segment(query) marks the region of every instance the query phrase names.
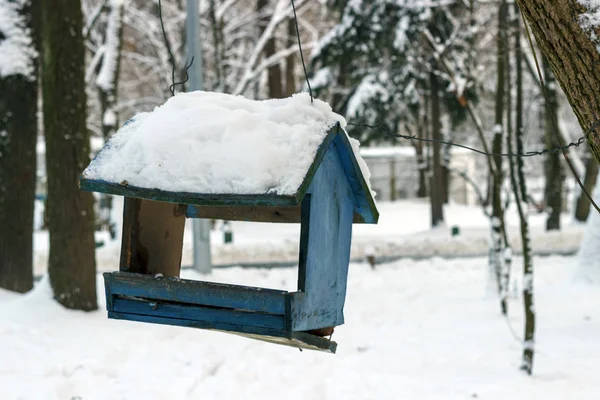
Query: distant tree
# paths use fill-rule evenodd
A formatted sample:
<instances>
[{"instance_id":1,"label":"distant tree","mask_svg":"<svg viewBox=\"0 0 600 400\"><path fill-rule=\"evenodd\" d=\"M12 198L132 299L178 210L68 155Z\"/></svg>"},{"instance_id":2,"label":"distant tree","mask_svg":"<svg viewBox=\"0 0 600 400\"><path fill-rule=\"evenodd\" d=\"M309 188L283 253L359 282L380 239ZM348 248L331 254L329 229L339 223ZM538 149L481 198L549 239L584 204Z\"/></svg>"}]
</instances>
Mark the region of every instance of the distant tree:
<instances>
[{"instance_id":1,"label":"distant tree","mask_svg":"<svg viewBox=\"0 0 600 400\"><path fill-rule=\"evenodd\" d=\"M91 72L95 72L95 85L97 89L100 108L98 122L101 127L102 135L105 142L115 133L119 124L119 115L117 107L119 74L121 61L122 49L124 0L111 0L99 3L92 13L89 24L84 30L89 42L95 50L88 71L87 77L91 78ZM107 228L112 238L116 238L116 230L115 223L111 221L113 197L109 195L101 194L97 222L99 228ZM99 25L103 26L103 35L91 35L92 30L96 31ZM103 9L106 15L106 22L102 24L97 23L101 18Z\"/></svg>"},{"instance_id":2,"label":"distant tree","mask_svg":"<svg viewBox=\"0 0 600 400\"><path fill-rule=\"evenodd\" d=\"M0 287L19 292L28 292L33 286L33 245L34 201L36 182L36 144L38 129L37 121L38 79L37 64L39 28L39 1L20 1L0 0Z\"/></svg>"},{"instance_id":3,"label":"distant tree","mask_svg":"<svg viewBox=\"0 0 600 400\"><path fill-rule=\"evenodd\" d=\"M267 68L268 82L268 92L269 98L280 98L285 97L284 94L282 82L282 72L280 63L275 63ZM269 23L269 17L266 15L269 9L270 4L269 0L257 0L257 13L262 17L258 19L260 35L262 35ZM264 57L267 59L275 55L277 50L277 45L274 35L268 39L264 48Z\"/></svg>"},{"instance_id":4,"label":"distant tree","mask_svg":"<svg viewBox=\"0 0 600 400\"><path fill-rule=\"evenodd\" d=\"M42 75L44 122L46 141L46 157L48 189L48 213L50 244L48 268L55 299L67 308L86 310L97 309L93 200L92 194L78 190L78 176L88 163L90 152L89 136L86 126L86 109L84 44L82 34L82 14L80 0L42 0Z\"/></svg>"},{"instance_id":5,"label":"distant tree","mask_svg":"<svg viewBox=\"0 0 600 400\"><path fill-rule=\"evenodd\" d=\"M545 163L545 193L546 205L548 208L548 217L546 223L546 230L560 230L560 217L563 205L562 196L563 184L565 176L562 164L562 155L558 152L551 152L546 156ZM542 57L542 69L545 77L546 85L546 107L544 108L545 114L545 133L546 147L549 148L560 146L560 142L556 131L559 127L558 122L558 107L556 81L554 75L551 70L546 57Z\"/></svg>"},{"instance_id":6,"label":"distant tree","mask_svg":"<svg viewBox=\"0 0 600 400\"><path fill-rule=\"evenodd\" d=\"M597 179L599 167L598 163L591 153L585 164L585 175L583 183L588 193L592 193ZM581 189L577 198L576 207L574 216L577 221L585 222L588 218L590 211L591 204L588 198Z\"/></svg>"},{"instance_id":7,"label":"distant tree","mask_svg":"<svg viewBox=\"0 0 600 400\"><path fill-rule=\"evenodd\" d=\"M524 165L522 158L514 159L510 157L509 161L511 185L520 221L520 231L522 244L523 264L523 301L525 320L522 360L519 368L529 374L532 374L535 349L535 321L536 317L534 303L534 269L527 213L524 208L528 200L527 187L523 169ZM521 45L521 26L519 18L514 18L514 32L516 71L516 148L519 153L523 153L524 119L523 84L523 55ZM512 152L513 135L511 122L509 118L509 127L507 131L507 143L508 151ZM518 7L515 3L514 10L518 13Z\"/></svg>"}]
</instances>

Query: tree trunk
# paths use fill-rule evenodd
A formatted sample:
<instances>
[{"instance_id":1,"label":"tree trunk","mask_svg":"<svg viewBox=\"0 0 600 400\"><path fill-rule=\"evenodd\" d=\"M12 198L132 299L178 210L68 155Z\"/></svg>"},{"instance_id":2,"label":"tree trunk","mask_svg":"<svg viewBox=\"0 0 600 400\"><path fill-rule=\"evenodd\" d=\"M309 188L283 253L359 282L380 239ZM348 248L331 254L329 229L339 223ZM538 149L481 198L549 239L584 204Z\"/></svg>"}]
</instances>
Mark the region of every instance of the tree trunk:
<instances>
[{"instance_id":1,"label":"tree trunk","mask_svg":"<svg viewBox=\"0 0 600 400\"><path fill-rule=\"evenodd\" d=\"M96 85L98 89L101 106L102 118L102 130L105 141L115 132L118 125L118 116L115 107L117 101L118 83L121 57L123 22L123 2L120 0L113 0L109 2L108 19L103 47L105 51L96 81Z\"/></svg>"},{"instance_id":2,"label":"tree trunk","mask_svg":"<svg viewBox=\"0 0 600 400\"><path fill-rule=\"evenodd\" d=\"M293 95L296 91L295 74L295 63L296 55L292 53L286 57L286 95L289 97ZM296 35L295 20L292 18L288 19L287 28L288 46L292 46L296 44Z\"/></svg>"},{"instance_id":3,"label":"tree trunk","mask_svg":"<svg viewBox=\"0 0 600 400\"><path fill-rule=\"evenodd\" d=\"M417 193L417 198L422 198L427 197L427 185L426 181L427 167L427 163L424 154L424 147L422 141L415 141L414 146L415 146L416 154L417 167L419 178L419 183ZM423 132L424 128L422 123L419 120L419 124L417 128L417 133L419 138L424 138Z\"/></svg>"},{"instance_id":4,"label":"tree trunk","mask_svg":"<svg viewBox=\"0 0 600 400\"><path fill-rule=\"evenodd\" d=\"M116 131L119 124L118 114L116 108L118 89L118 81L120 68L121 56L124 6L122 0L113 0L108 2L108 19L103 46L104 48L104 53L97 77L96 81L96 85L99 95L101 110L101 124L105 143ZM100 203L100 214L99 221L100 225L108 230L112 238L116 238L116 230L115 226L111 221L112 207L113 197L102 193Z\"/></svg>"},{"instance_id":5,"label":"tree trunk","mask_svg":"<svg viewBox=\"0 0 600 400\"><path fill-rule=\"evenodd\" d=\"M281 67L280 64L275 64L268 68L268 92L270 98L281 98L285 97L283 92ZM266 58L270 57L276 53L276 42L274 37L271 37L264 46L264 54ZM258 0L257 5L258 12L265 12L269 4L269 0ZM262 34L265 28L264 24L269 22L263 18L261 20L261 26L260 33Z\"/></svg>"},{"instance_id":6,"label":"tree trunk","mask_svg":"<svg viewBox=\"0 0 600 400\"><path fill-rule=\"evenodd\" d=\"M549 212L546 224L546 230L560 230L560 216L562 209L562 189L564 177L561 162L562 155L558 152L551 152L546 156L545 165L545 176L546 180L545 191L546 205ZM545 57L542 57L542 66L546 87L545 130L546 148L553 148L561 145L555 131L558 126L558 108L556 92L556 84L554 76Z\"/></svg>"},{"instance_id":7,"label":"tree trunk","mask_svg":"<svg viewBox=\"0 0 600 400\"><path fill-rule=\"evenodd\" d=\"M586 170L585 177L583 182L586 189L589 194L593 192L598 173L599 168L598 163L593 157L589 157L586 163ZM575 213L575 219L581 222L585 222L587 220L590 210L590 202L586 195L581 191L577 200L576 208Z\"/></svg>"},{"instance_id":8,"label":"tree trunk","mask_svg":"<svg viewBox=\"0 0 600 400\"><path fill-rule=\"evenodd\" d=\"M519 5L528 22L540 48L545 55L557 79L566 95L592 150L596 159L600 161L600 98L598 94L600 90L600 54L599 49L600 27L595 27L584 30L580 23L581 16L588 10L577 0L518 0ZM590 39L594 33L596 40Z\"/></svg>"},{"instance_id":9,"label":"tree trunk","mask_svg":"<svg viewBox=\"0 0 600 400\"><path fill-rule=\"evenodd\" d=\"M94 233L93 198L91 193L79 191L77 178L89 162L90 149L88 132L86 128L86 98L84 76L85 70L81 4L79 0L42 0L42 45L43 51L42 74L44 109L44 126L46 138L46 158L48 185L48 209L50 244L48 268L55 299L67 308L86 310L97 309L96 296L95 250Z\"/></svg>"},{"instance_id":10,"label":"tree trunk","mask_svg":"<svg viewBox=\"0 0 600 400\"><path fill-rule=\"evenodd\" d=\"M224 24L222 18L217 21L216 8L217 10L216 0L210 0L209 3L209 12L208 12L211 25L213 44L213 51L214 65L215 79L213 83L213 90L215 91L227 93L228 89L226 75L226 65L225 67L226 50L223 35L223 30Z\"/></svg>"},{"instance_id":11,"label":"tree trunk","mask_svg":"<svg viewBox=\"0 0 600 400\"><path fill-rule=\"evenodd\" d=\"M505 0L503 0L500 6L498 17L497 56L497 79L494 135L493 139L492 152L498 154L502 152L502 140L504 129L503 125L504 119L505 65L505 55L507 51L507 14L508 6ZM492 263L494 268L498 292L502 293L502 282L501 277L503 265L502 259L503 241L502 235L505 231L504 224L504 213L501 196L503 176L501 156L494 156L494 165L495 169L492 186L492 224L491 231L493 249L491 253L493 257Z\"/></svg>"},{"instance_id":12,"label":"tree trunk","mask_svg":"<svg viewBox=\"0 0 600 400\"><path fill-rule=\"evenodd\" d=\"M7 74L0 69L0 287L17 292L28 292L33 286L33 243L34 203L36 183L36 162L38 79L36 52L39 48L39 2L18 3L7 3L2 12L8 12L9 24L20 20L29 31L31 55L21 54L16 55L27 60L27 70L13 71ZM26 37L27 33L12 29L4 31L5 26L0 23L0 40L11 40L10 35L22 35Z\"/></svg>"},{"instance_id":13,"label":"tree trunk","mask_svg":"<svg viewBox=\"0 0 600 400\"><path fill-rule=\"evenodd\" d=\"M508 32L506 32L506 50L504 54L503 61L505 67L505 91L504 98L506 105L506 147L508 152L512 153L513 146L512 101L512 90L511 92L512 82L510 56L511 53L508 38ZM501 286L500 299L501 311L503 315L508 315L508 297L510 282L510 278L512 262L512 250L509 245L508 241L504 241L503 258L501 280ZM517 184L513 158L508 158L510 178L513 194L518 195L519 188ZM512 26L515 31L519 30L518 19L512 19ZM515 200L518 210L521 206L518 196ZM507 4L507 18L510 13Z\"/></svg>"},{"instance_id":14,"label":"tree trunk","mask_svg":"<svg viewBox=\"0 0 600 400\"><path fill-rule=\"evenodd\" d=\"M439 90L437 78L434 72L430 72L431 108L431 114L432 134L433 140L437 140L433 144L433 173L431 185L431 209L432 227L436 227L444 222L443 209L443 174L441 162L441 145L438 140L442 140Z\"/></svg>"},{"instance_id":15,"label":"tree trunk","mask_svg":"<svg viewBox=\"0 0 600 400\"><path fill-rule=\"evenodd\" d=\"M523 295L525 322L522 362L520 368L529 374L532 373L534 354L535 317L533 285L533 275L534 269L529 234L527 215L521 205L527 202L527 194L526 181L524 176L522 159L518 158L516 163L517 169L515 174L511 158L511 180L520 220L520 229L523 251ZM516 108L517 152L522 151L524 130L523 102L522 55L520 33L521 25L517 22L515 32L516 64L516 73L517 101ZM519 12L517 4L514 9ZM509 148L509 152L513 149Z\"/></svg>"},{"instance_id":16,"label":"tree trunk","mask_svg":"<svg viewBox=\"0 0 600 400\"><path fill-rule=\"evenodd\" d=\"M449 171L450 161L450 148L446 144L443 148L443 153L442 158L443 156L442 169L442 191L443 203L447 205L449 201L450 181L450 175ZM443 138L446 140L448 138Z\"/></svg>"}]
</instances>

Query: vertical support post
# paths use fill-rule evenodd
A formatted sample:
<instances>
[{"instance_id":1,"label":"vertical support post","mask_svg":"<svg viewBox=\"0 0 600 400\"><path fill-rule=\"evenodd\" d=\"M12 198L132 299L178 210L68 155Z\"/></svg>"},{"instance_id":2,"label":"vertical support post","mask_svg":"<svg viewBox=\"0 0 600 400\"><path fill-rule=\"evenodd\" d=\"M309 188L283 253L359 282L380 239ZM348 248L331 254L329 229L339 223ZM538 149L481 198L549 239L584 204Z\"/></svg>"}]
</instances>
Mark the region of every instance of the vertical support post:
<instances>
[{"instance_id":1,"label":"vertical support post","mask_svg":"<svg viewBox=\"0 0 600 400\"><path fill-rule=\"evenodd\" d=\"M203 62L200 35L199 12L199 0L187 0L186 31L186 38L188 58L194 57L194 61L188 72L189 78L189 90L203 90L203 79L202 74ZM193 268L202 273L210 273L211 269L210 234L210 224L208 220L198 219L194 219L192 223L193 225Z\"/></svg>"}]
</instances>

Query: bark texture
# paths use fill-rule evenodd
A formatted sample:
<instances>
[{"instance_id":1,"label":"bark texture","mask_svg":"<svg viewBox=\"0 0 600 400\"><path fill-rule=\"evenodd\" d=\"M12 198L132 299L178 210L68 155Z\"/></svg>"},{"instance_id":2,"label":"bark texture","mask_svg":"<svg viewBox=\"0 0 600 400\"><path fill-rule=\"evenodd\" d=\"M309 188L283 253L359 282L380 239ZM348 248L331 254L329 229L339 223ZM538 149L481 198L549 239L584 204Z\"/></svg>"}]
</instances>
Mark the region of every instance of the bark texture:
<instances>
[{"instance_id":1,"label":"bark texture","mask_svg":"<svg viewBox=\"0 0 600 400\"><path fill-rule=\"evenodd\" d=\"M46 138L46 159L48 182L48 210L50 245L48 269L55 299L67 308L86 310L97 309L96 288L93 198L91 193L80 191L78 187L78 176L88 163L90 154L89 135L86 128L86 100L84 76L85 70L81 4L79 0L42 0L42 72L44 111L44 126Z\"/></svg>"},{"instance_id":2,"label":"bark texture","mask_svg":"<svg viewBox=\"0 0 600 400\"><path fill-rule=\"evenodd\" d=\"M33 286L33 241L34 201L36 182L36 160L38 79L36 70L32 76L10 75L0 79L0 288L18 292L28 292ZM39 49L39 2L25 2L20 12L27 24L35 47ZM34 61L36 68L38 61Z\"/></svg>"},{"instance_id":3,"label":"bark texture","mask_svg":"<svg viewBox=\"0 0 600 400\"><path fill-rule=\"evenodd\" d=\"M545 55L573 110L585 135L596 160L600 161L600 98L598 94L600 90L600 54L596 43L591 40L590 32L585 32L579 23L581 14L587 10L576 0L517 0L524 15L532 30L539 47ZM600 29L596 29L596 36L600 38Z\"/></svg>"}]
</instances>

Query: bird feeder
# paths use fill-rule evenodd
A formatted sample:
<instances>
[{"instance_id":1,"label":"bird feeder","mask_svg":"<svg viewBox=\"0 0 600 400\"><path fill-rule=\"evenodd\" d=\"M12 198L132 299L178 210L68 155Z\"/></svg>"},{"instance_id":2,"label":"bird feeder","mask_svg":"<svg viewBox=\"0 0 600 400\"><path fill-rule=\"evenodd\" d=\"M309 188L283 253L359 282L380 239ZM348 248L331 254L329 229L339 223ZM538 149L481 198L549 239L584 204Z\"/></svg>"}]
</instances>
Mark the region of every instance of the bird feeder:
<instances>
[{"instance_id":1,"label":"bird feeder","mask_svg":"<svg viewBox=\"0 0 600 400\"><path fill-rule=\"evenodd\" d=\"M108 318L226 331L270 342L302 348L335 352L337 344L314 332L344 324L344 307L353 223L377 223L378 213L368 181L368 170L357 152L357 142L347 136L343 128L344 120L326 104L302 94L287 99L255 101L236 96L204 92L178 94L150 113L138 114L118 131L80 176L80 189L124 196L124 216L119 272L104 273ZM275 223L300 223L297 290L292 292L262 288L180 279L180 275L185 218L196 218Z\"/></svg>"}]
</instances>

